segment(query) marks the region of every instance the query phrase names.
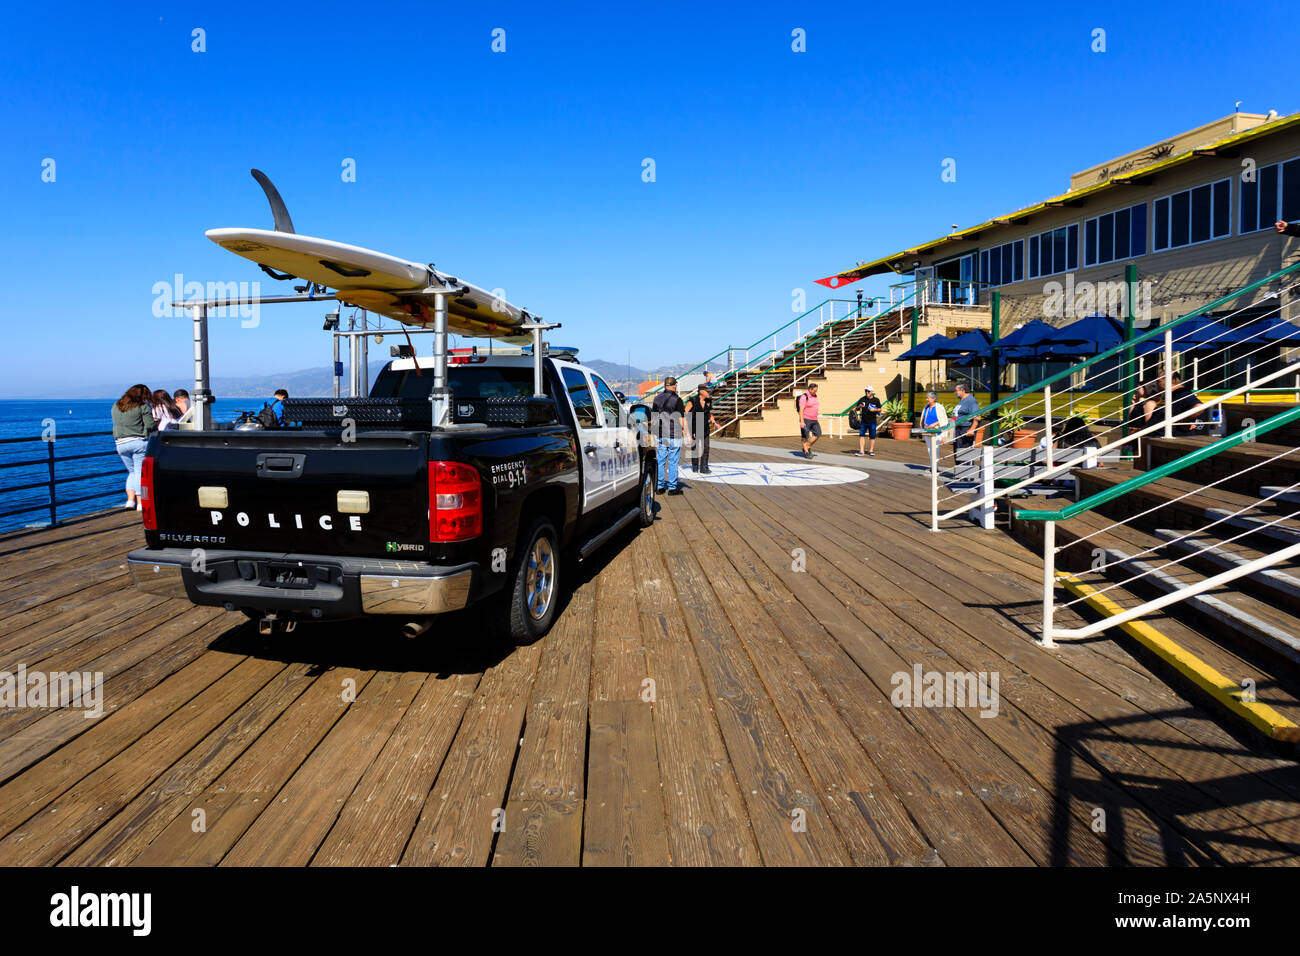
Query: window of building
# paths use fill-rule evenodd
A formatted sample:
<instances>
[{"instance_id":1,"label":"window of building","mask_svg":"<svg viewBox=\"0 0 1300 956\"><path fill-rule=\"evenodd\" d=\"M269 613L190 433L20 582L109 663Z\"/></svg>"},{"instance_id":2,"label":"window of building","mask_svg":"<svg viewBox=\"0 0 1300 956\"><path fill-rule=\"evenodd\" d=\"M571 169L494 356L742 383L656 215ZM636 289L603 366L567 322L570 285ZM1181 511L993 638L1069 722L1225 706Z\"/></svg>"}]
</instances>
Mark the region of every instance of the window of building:
<instances>
[{"instance_id":1,"label":"window of building","mask_svg":"<svg viewBox=\"0 0 1300 956\"><path fill-rule=\"evenodd\" d=\"M1029 278L1037 278L1077 269L1078 263L1079 228L1076 223L1034 236L1029 238Z\"/></svg>"},{"instance_id":2,"label":"window of building","mask_svg":"<svg viewBox=\"0 0 1300 956\"><path fill-rule=\"evenodd\" d=\"M1184 246L1231 235L1230 211L1230 179L1224 180L1192 188L1155 201L1153 219L1153 247L1155 251Z\"/></svg>"},{"instance_id":3,"label":"window of building","mask_svg":"<svg viewBox=\"0 0 1300 956\"><path fill-rule=\"evenodd\" d=\"M1272 228L1277 219L1292 221L1300 218L1300 158L1286 162L1274 164L1256 169L1252 181L1242 181L1239 220L1239 233L1245 233Z\"/></svg>"},{"instance_id":4,"label":"window of building","mask_svg":"<svg viewBox=\"0 0 1300 956\"><path fill-rule=\"evenodd\" d=\"M1130 207L1087 220L1085 224L1085 265L1092 266L1144 255L1146 251L1147 231L1147 207L1144 202Z\"/></svg>"},{"instance_id":5,"label":"window of building","mask_svg":"<svg viewBox=\"0 0 1300 956\"><path fill-rule=\"evenodd\" d=\"M980 271L981 281L989 285L997 286L1024 280L1024 240L1015 240L980 252Z\"/></svg>"}]
</instances>

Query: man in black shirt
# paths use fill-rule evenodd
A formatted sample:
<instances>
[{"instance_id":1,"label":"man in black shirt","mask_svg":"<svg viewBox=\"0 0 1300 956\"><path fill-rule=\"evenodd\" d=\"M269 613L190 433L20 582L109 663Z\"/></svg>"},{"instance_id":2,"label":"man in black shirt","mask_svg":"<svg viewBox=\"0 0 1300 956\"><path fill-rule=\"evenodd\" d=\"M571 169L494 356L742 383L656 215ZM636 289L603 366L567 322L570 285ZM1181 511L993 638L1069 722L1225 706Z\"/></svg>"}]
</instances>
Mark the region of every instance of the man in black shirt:
<instances>
[{"instance_id":1,"label":"man in black shirt","mask_svg":"<svg viewBox=\"0 0 1300 956\"><path fill-rule=\"evenodd\" d=\"M681 494L678 478L678 465L683 441L690 441L685 405L676 392L677 380L671 376L664 380L664 388L654 399L652 405L652 431L657 440L658 480L658 492L673 495Z\"/></svg>"},{"instance_id":2,"label":"man in black shirt","mask_svg":"<svg viewBox=\"0 0 1300 956\"><path fill-rule=\"evenodd\" d=\"M704 474L711 474L709 466L710 436L711 428L716 427L718 423L711 413L712 403L710 385L701 383L696 394L687 402L686 407L690 428L695 440L690 446L693 472Z\"/></svg>"},{"instance_id":3,"label":"man in black shirt","mask_svg":"<svg viewBox=\"0 0 1300 956\"><path fill-rule=\"evenodd\" d=\"M866 386L864 390L864 396L857 402L855 407L859 421L859 449L857 456L862 457L864 453L874 457L877 429L878 415L882 408L882 404L871 386ZM869 435L870 449L866 451L866 442Z\"/></svg>"}]
</instances>

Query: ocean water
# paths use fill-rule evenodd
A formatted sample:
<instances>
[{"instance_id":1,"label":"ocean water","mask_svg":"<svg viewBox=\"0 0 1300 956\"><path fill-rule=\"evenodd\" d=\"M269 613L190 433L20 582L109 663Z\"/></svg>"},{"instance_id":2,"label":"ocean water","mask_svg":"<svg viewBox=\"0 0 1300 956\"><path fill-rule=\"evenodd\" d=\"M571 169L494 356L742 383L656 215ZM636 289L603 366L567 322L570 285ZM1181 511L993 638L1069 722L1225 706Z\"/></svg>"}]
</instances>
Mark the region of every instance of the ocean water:
<instances>
[{"instance_id":1,"label":"ocean water","mask_svg":"<svg viewBox=\"0 0 1300 956\"><path fill-rule=\"evenodd\" d=\"M21 513L0 518L0 532L49 524L48 459L51 444L41 439L43 435L52 435L56 484L56 516L62 519L118 506L125 501L126 470L115 450L112 436L111 406L114 398L95 400L0 400L0 514L30 508ZM217 421L234 419L238 402L225 402L215 407ZM41 481L40 487L18 490L14 489ZM8 467L18 462L30 462L17 467ZM15 443L4 439L27 439ZM72 502L75 497L89 500Z\"/></svg>"}]
</instances>

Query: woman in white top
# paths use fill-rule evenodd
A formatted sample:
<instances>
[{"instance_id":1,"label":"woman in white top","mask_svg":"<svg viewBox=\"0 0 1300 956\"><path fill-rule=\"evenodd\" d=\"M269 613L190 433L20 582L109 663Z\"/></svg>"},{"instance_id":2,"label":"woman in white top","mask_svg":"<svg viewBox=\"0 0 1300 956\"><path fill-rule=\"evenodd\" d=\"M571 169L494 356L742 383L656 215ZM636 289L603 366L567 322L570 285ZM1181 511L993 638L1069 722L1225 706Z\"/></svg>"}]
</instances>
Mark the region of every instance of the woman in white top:
<instances>
[{"instance_id":1,"label":"woman in white top","mask_svg":"<svg viewBox=\"0 0 1300 956\"><path fill-rule=\"evenodd\" d=\"M152 393L152 413L160 431L172 426L183 414L170 395L166 390L160 389Z\"/></svg>"}]
</instances>

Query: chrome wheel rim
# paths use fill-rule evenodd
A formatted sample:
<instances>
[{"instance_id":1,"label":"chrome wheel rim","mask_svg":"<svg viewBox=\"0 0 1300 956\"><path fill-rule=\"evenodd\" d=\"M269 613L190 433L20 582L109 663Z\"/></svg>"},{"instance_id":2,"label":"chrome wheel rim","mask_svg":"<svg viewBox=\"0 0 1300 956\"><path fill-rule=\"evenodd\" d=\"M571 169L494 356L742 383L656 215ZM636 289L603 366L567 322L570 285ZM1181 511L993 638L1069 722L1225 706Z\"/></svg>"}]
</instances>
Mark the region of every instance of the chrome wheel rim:
<instances>
[{"instance_id":1,"label":"chrome wheel rim","mask_svg":"<svg viewBox=\"0 0 1300 956\"><path fill-rule=\"evenodd\" d=\"M641 504L643 516L648 519L652 518L653 514L654 490L654 484L649 474L647 474L643 483L643 489L641 499Z\"/></svg>"},{"instance_id":2,"label":"chrome wheel rim","mask_svg":"<svg viewBox=\"0 0 1300 956\"><path fill-rule=\"evenodd\" d=\"M553 550L549 541L544 537L537 537L528 556L525 584L527 606L530 617L534 620L541 620L549 609L554 591L555 575L555 562Z\"/></svg>"}]
</instances>

